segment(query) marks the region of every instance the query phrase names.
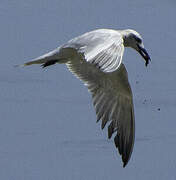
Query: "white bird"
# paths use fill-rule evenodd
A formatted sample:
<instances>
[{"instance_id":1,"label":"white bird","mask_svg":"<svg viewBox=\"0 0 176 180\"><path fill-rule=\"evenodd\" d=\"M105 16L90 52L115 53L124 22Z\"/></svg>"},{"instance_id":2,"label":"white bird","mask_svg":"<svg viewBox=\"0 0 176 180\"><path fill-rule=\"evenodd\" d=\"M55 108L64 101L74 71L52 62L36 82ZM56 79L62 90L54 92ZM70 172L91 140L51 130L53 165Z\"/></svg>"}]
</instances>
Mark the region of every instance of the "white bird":
<instances>
[{"instance_id":1,"label":"white bird","mask_svg":"<svg viewBox=\"0 0 176 180\"><path fill-rule=\"evenodd\" d=\"M44 67L57 63L65 63L69 70L81 80L87 87L92 96L93 104L95 108L97 117L97 122L102 119L102 129L104 128L107 122L109 122L108 131L108 138L111 138L112 134L116 132L114 139L115 144L118 149L123 161L123 167L125 167L131 156L133 148L135 135L135 131L134 112L132 92L128 80L128 75L124 65L122 62L122 58L124 51L124 47L130 47L138 51L145 60L146 67L148 65L150 58L144 47L140 34L135 31L130 29L124 30L98 29L84 34L72 39L65 44L46 54L22 65L25 66L36 64L40 64Z\"/></svg>"}]
</instances>

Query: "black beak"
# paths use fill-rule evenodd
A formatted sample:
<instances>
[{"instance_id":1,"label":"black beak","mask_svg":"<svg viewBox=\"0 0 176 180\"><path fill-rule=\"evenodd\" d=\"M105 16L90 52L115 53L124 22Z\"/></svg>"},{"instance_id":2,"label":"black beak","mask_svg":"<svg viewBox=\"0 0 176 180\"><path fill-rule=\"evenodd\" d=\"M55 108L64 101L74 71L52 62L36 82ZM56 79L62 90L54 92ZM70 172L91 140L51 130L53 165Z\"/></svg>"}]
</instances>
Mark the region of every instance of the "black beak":
<instances>
[{"instance_id":1,"label":"black beak","mask_svg":"<svg viewBox=\"0 0 176 180\"><path fill-rule=\"evenodd\" d=\"M138 45L137 44L138 48L138 51L143 58L144 58L146 62L145 63L146 67L149 63L149 61L151 61L150 57L146 50L140 46Z\"/></svg>"}]
</instances>

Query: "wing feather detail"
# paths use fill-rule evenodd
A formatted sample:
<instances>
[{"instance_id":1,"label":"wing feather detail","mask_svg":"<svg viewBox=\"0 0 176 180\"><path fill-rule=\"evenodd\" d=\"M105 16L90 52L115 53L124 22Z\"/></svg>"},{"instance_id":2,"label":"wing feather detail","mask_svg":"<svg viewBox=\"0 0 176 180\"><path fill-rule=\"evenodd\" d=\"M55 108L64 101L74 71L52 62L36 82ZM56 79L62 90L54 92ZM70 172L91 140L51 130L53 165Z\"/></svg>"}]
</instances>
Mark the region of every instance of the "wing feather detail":
<instances>
[{"instance_id":1,"label":"wing feather detail","mask_svg":"<svg viewBox=\"0 0 176 180\"><path fill-rule=\"evenodd\" d=\"M102 126L101 124L102 130L109 121L108 132L108 136L110 139L115 131L116 133L114 140L115 145L118 149L123 161L125 167L131 157L132 149L133 151L135 125L134 124L133 101L131 89L128 80L128 76L124 65L122 63L117 70L111 73L105 73L100 69L96 67L93 63L86 62L80 53L76 56L66 64L69 70L74 74L81 80L82 80L87 87L92 96L93 104L94 105L97 117L97 121L102 120Z\"/></svg>"},{"instance_id":2,"label":"wing feather detail","mask_svg":"<svg viewBox=\"0 0 176 180\"><path fill-rule=\"evenodd\" d=\"M71 40L61 48L66 48L68 47L76 49L78 52L83 54L85 61L95 65L97 67L102 71L105 72L112 72L118 69L122 61L122 57L124 52L124 48L122 35L116 31L112 30L106 31L102 30L97 30L86 33L76 38Z\"/></svg>"}]
</instances>

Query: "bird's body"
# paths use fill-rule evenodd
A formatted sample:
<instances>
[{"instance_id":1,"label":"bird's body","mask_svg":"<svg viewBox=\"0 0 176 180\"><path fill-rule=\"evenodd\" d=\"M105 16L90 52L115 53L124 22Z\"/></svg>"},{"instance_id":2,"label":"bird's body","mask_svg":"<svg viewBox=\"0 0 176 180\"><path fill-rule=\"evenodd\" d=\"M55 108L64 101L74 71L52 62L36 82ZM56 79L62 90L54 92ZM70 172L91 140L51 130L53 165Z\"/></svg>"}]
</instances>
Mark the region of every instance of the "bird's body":
<instances>
[{"instance_id":1,"label":"bird's body","mask_svg":"<svg viewBox=\"0 0 176 180\"><path fill-rule=\"evenodd\" d=\"M124 163L124 167L128 163L133 149L135 132L133 100L130 86L128 80L128 76L125 67L122 62L122 58L124 50L124 46L136 49L143 57L146 61L146 66L150 58L144 48L141 37L135 30L123 30L99 29L84 34L73 39L51 52L24 64L25 65L40 64L44 67L57 63L65 63L70 71L74 74L81 80L84 82L92 96L93 103L96 111L97 121L102 120L102 129L104 128L107 122L109 122L108 131L108 136L110 139L114 132L117 132L114 140L115 144L118 149Z\"/></svg>"}]
</instances>

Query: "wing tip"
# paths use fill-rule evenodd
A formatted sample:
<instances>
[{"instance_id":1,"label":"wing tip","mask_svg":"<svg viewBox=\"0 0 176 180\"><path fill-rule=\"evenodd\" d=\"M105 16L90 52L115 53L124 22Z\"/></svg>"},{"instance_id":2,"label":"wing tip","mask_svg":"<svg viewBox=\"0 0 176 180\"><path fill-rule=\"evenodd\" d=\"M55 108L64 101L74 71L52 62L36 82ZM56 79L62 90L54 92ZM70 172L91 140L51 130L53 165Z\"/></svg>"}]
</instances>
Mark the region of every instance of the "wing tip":
<instances>
[{"instance_id":1,"label":"wing tip","mask_svg":"<svg viewBox=\"0 0 176 180\"><path fill-rule=\"evenodd\" d=\"M128 163L131 157L132 151L133 151L133 147L134 143L132 139L127 143L127 142L125 143L123 139L124 138L119 137L121 136L117 134L114 138L114 142L116 147L117 148L119 153L121 156L123 164L123 168L124 166L125 168Z\"/></svg>"},{"instance_id":2,"label":"wing tip","mask_svg":"<svg viewBox=\"0 0 176 180\"><path fill-rule=\"evenodd\" d=\"M123 162L123 168L125 168L128 162L127 160L127 162Z\"/></svg>"}]
</instances>

